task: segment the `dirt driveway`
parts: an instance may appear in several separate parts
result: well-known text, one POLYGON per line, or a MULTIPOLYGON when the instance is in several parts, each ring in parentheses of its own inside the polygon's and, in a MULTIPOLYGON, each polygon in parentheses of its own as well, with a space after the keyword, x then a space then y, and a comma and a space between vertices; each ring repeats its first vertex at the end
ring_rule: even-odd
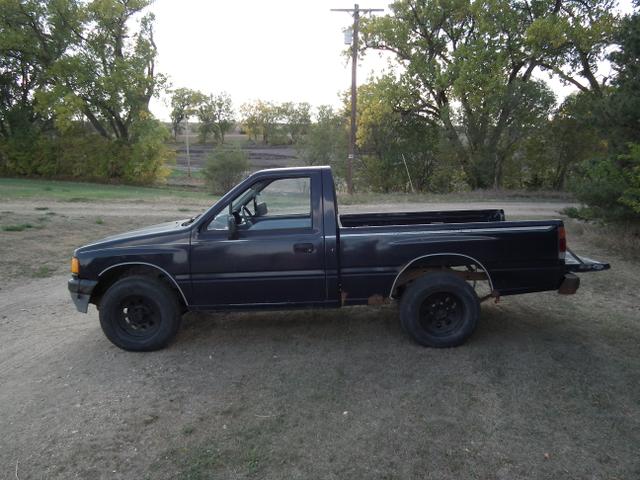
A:
MULTIPOLYGON (((3 203, 0 222, 28 222, 33 227, 20 232, 0 232, 0 478, 51 479, 365 478, 502 479, 640 479, 640 340, 639 263, 615 255, 587 242, 577 227, 569 231, 570 247, 612 261, 612 271, 584 276, 579 295, 566 297, 548 293, 506 298, 498 304, 484 304, 479 329, 465 346, 449 350, 425 349, 415 345, 400 331, 394 306, 331 311, 237 314, 186 315, 178 340, 165 351, 142 354, 124 352, 111 345, 101 333, 93 306, 87 316, 75 312, 66 292, 66 267, 72 246, 155 219, 164 220, 188 214, 204 205, 142 204, 113 205, 3 203)), ((515 213, 546 215, 560 207, 535 204, 515 213)), ((522 208, 510 203, 507 214, 522 208)))

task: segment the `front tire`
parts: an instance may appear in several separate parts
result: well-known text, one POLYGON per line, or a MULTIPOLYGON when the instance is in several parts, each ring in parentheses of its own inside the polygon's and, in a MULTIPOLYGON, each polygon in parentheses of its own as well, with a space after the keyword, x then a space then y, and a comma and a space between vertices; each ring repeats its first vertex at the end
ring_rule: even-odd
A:
POLYGON ((466 281, 451 273, 433 273, 415 280, 404 293, 401 299, 400 313, 402 326, 418 344, 430 347, 443 348, 459 346, 466 341, 476 328, 480 313, 480 306, 478 298, 474 290, 466 281))
POLYGON ((180 310, 177 298, 174 292, 160 280, 145 276, 130 276, 122 279, 113 284, 104 295, 100 303, 99 316, 102 329, 107 338, 115 345, 125 350, 134 351, 150 351, 164 348, 175 336, 179 328, 181 319, 180 310))

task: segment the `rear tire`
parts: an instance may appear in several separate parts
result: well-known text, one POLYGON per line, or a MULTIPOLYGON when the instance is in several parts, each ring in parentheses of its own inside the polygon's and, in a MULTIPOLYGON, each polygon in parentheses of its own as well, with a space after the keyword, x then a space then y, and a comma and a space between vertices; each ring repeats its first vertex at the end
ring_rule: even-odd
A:
POLYGON ((475 331, 480 313, 480 304, 474 289, 465 281, 454 274, 446 273, 432 273, 424 276, 412 282, 401 297, 400 313, 402 327, 416 342, 424 346, 440 348, 454 347, 462 344, 475 331))
POLYGON ((100 322, 103 332, 112 343, 122 349, 132 351, 150 351, 164 348, 176 335, 181 322, 180 307, 175 293, 161 281, 155 278, 144 276, 130 276, 119 280, 110 287, 101 299, 99 313, 100 322))

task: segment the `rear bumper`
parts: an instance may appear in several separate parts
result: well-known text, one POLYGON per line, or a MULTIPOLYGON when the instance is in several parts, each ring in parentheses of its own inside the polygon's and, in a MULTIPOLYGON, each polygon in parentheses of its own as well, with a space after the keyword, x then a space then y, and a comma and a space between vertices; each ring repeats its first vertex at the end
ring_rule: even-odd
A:
POLYGON ((72 301, 73 301, 78 311, 86 314, 88 310, 88 305, 91 297, 91 293, 97 284, 97 281, 88 280, 71 277, 68 282, 68 288, 70 292, 72 301))
POLYGON ((610 263, 602 262, 585 257, 581 257, 569 250, 567 250, 565 258, 565 267, 567 272, 581 273, 602 271, 610 269, 610 263))

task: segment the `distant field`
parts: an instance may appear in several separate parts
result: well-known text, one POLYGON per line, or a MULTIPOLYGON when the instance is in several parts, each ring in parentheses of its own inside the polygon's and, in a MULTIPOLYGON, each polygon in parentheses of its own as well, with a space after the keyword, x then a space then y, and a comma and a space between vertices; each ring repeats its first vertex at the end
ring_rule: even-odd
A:
POLYGON ((115 185, 64 181, 5 178, 0 178, 0 200, 17 199, 47 199, 72 202, 78 202, 108 200, 151 200, 170 197, 193 199, 205 199, 210 200, 215 198, 203 191, 182 189, 173 187, 148 187, 125 185, 115 185))
MULTIPOLYGON (((108 200, 149 200, 171 198, 177 198, 212 201, 217 198, 203 190, 201 172, 193 172, 194 181, 189 187, 172 185, 149 187, 64 181, 8 178, 0 178, 0 200, 23 199, 53 200, 74 202, 108 200)), ((427 193, 421 194, 387 193, 357 193, 352 196, 338 192, 339 202, 343 205, 372 204, 433 203, 464 202, 519 202, 525 200, 529 202, 572 201, 571 195, 562 192, 518 191, 486 191, 457 192, 446 194, 427 193)), ((185 172, 175 169, 168 180, 175 182, 179 182, 187 177, 185 172)))

